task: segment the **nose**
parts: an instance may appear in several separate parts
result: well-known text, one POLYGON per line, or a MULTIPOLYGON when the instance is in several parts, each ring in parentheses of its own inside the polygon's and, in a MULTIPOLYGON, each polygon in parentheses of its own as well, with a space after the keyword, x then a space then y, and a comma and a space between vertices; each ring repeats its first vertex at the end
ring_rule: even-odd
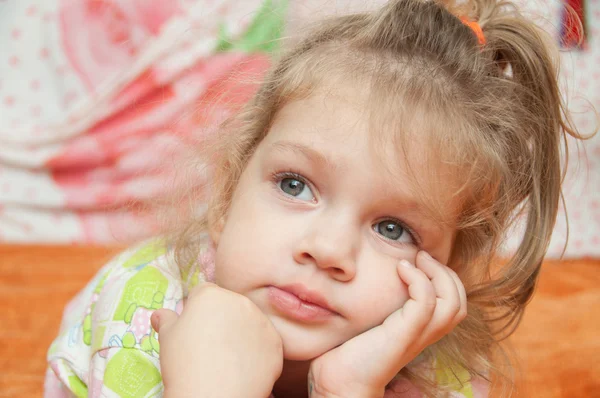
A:
POLYGON ((349 215, 344 216, 332 212, 328 214, 319 215, 313 220, 296 247, 294 258, 298 264, 312 264, 325 271, 333 278, 342 282, 347 282, 353 279, 356 273, 356 254, 361 232, 349 215))

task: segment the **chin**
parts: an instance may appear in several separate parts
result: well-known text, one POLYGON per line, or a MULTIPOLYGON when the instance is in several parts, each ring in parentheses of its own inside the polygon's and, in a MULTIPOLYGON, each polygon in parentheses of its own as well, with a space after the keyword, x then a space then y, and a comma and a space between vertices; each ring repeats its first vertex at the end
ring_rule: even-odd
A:
POLYGON ((335 341, 331 331, 321 326, 317 326, 296 324, 285 319, 277 318, 270 319, 280 335, 283 343, 283 351, 284 359, 292 361, 307 361, 316 358, 342 343, 335 341))
POLYGON ((312 360, 318 357, 324 353, 329 350, 321 350, 305 345, 299 344, 299 342, 289 342, 283 339, 283 355, 285 360, 303 362, 312 360))

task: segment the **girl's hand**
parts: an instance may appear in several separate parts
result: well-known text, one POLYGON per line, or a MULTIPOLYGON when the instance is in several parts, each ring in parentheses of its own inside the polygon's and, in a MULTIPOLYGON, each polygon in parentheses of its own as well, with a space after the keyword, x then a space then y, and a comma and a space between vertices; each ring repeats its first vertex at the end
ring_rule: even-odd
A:
POLYGON ((423 251, 417 254, 416 267, 403 259, 397 267, 398 276, 408 285, 409 299, 404 306, 390 315, 382 324, 355 337, 317 358, 312 362, 309 374, 309 397, 383 397, 386 386, 400 370, 418 355, 423 349, 439 340, 464 319, 467 313, 467 302, 465 288, 454 271, 438 262, 423 251))
POLYGON ((161 309, 154 312, 151 319, 153 328, 159 333, 161 371, 166 397, 222 396, 227 397, 265 397, 269 396, 275 382, 281 374, 283 363, 283 352, 281 339, 269 319, 246 297, 226 290, 209 283, 203 283, 195 288, 188 297, 183 313, 179 316, 173 311, 161 309))

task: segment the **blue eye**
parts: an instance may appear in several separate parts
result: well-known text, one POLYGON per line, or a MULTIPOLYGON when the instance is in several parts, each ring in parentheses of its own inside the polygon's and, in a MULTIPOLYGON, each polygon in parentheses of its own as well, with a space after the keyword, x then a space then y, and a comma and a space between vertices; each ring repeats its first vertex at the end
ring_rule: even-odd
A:
POLYGON ((297 196, 301 194, 305 187, 305 184, 301 181, 291 178, 284 178, 280 183, 280 188, 286 193, 292 196, 297 196))
POLYGON ((379 222, 373 225, 373 229, 378 233, 387 239, 394 241, 411 243, 415 241, 414 240, 411 235, 409 231, 403 225, 397 221, 390 219, 379 222))
POLYGON ((285 176, 284 174, 284 178, 279 181, 278 185, 281 191, 288 195, 301 200, 306 201, 314 201, 315 199, 314 195, 311 190, 306 183, 302 180, 300 176, 285 176))

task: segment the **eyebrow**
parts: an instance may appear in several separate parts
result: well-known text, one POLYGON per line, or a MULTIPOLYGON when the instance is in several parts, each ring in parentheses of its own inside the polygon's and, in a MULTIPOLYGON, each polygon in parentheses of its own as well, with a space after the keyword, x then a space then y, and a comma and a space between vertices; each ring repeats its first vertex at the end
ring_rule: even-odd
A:
POLYGON ((445 221, 439 219, 431 214, 419 201, 403 192, 392 189, 384 190, 384 197, 382 205, 392 209, 396 212, 404 214, 400 219, 406 222, 413 227, 420 240, 429 240, 434 238, 443 232, 445 221))
POLYGON ((316 163, 323 168, 329 170, 339 168, 339 167, 331 158, 309 146, 298 142, 286 141, 278 141, 270 145, 272 149, 279 152, 289 153, 290 152, 301 155, 310 161, 316 163))

